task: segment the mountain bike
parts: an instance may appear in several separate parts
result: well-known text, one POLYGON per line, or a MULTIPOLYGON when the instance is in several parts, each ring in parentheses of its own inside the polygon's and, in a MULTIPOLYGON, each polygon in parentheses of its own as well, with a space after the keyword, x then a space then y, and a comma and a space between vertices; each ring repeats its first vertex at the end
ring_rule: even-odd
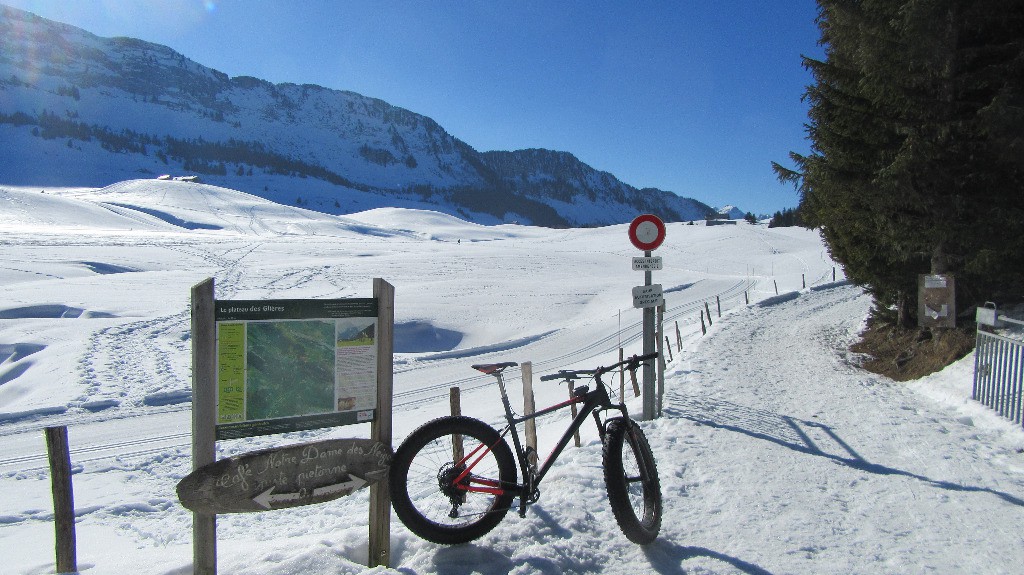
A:
POLYGON ((657 353, 631 357, 614 365, 588 370, 564 370, 541 377, 540 381, 563 380, 571 383, 589 376, 595 384, 593 391, 587 385, 575 387, 569 400, 523 416, 516 415, 510 405, 502 372, 518 363, 510 362, 471 366, 497 379, 507 424, 500 432, 481 420, 463 416, 444 416, 422 425, 403 441, 392 460, 389 483, 393 508, 400 519, 415 535, 439 544, 460 544, 479 538, 493 529, 505 516, 518 496, 520 517, 525 517, 526 507, 540 499, 539 486, 572 437, 592 414, 603 445, 603 471, 609 502, 618 525, 629 540, 642 546, 656 540, 662 520, 662 497, 655 459, 642 429, 629 416, 625 405, 612 402, 602 376, 624 365, 635 379, 636 369, 646 361, 656 359, 657 353), (522 444, 516 425, 570 406, 581 407, 548 457, 539 466, 536 449, 522 444), (505 439, 510 435, 516 456, 505 439), (523 481, 517 481, 517 462, 523 481), (620 412, 614 417, 607 416, 610 411, 620 412))

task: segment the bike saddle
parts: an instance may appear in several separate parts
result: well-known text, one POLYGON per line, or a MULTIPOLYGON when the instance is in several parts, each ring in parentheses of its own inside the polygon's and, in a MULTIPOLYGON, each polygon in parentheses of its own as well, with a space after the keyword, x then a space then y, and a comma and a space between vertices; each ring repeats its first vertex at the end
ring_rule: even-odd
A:
POLYGON ((486 374, 495 374, 501 372, 508 367, 516 366, 519 364, 515 362, 502 362, 504 363, 488 364, 479 364, 470 366, 474 369, 486 374))

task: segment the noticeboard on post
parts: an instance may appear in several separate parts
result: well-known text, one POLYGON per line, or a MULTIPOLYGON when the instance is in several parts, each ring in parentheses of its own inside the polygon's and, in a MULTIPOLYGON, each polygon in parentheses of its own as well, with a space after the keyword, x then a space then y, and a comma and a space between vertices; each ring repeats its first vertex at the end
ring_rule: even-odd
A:
POLYGON ((335 300, 217 300, 214 305, 216 329, 216 439, 221 440, 367 422, 375 419, 377 407, 378 302, 373 297, 335 300))

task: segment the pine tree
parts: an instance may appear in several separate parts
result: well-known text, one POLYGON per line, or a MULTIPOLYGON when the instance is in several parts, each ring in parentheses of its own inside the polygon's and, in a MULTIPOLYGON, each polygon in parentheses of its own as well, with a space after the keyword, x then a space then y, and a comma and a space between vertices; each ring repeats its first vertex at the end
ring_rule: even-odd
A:
POLYGON ((795 182, 801 193, 800 211, 811 225, 820 226, 833 257, 845 266, 848 276, 874 294, 877 316, 894 309, 896 323, 909 324, 915 310, 918 273, 956 273, 964 306, 1015 291, 1019 298, 1024 254, 1022 239, 1024 96, 1024 1, 989 2, 958 0, 819 0, 819 24, 826 55, 825 61, 804 58, 817 83, 808 89, 810 156, 791 154, 797 169, 774 166, 781 180, 795 182))

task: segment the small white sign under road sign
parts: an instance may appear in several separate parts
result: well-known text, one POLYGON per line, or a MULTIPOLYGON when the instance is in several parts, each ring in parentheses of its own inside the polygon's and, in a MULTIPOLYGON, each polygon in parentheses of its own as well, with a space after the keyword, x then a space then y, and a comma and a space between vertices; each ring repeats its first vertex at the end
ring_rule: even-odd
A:
POLYGON ((647 308, 656 307, 663 303, 662 284, 653 284, 651 285, 639 286, 632 288, 633 300, 633 308, 647 308))
POLYGON ((632 257, 632 269, 642 271, 655 271, 663 269, 662 259, 659 255, 652 257, 632 257))

